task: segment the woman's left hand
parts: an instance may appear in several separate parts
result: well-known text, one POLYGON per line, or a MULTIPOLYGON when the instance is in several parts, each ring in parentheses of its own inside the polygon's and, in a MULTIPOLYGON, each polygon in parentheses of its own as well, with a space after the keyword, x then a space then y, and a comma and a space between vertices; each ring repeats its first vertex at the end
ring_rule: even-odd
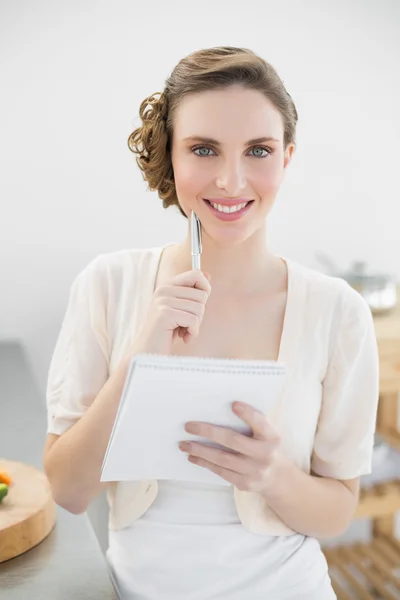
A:
POLYGON ((186 424, 185 431, 213 441, 229 449, 228 451, 212 447, 196 441, 184 441, 179 444, 181 450, 189 454, 188 461, 207 468, 235 486, 240 490, 256 492, 266 492, 270 487, 282 457, 280 440, 278 435, 268 422, 264 414, 256 410, 246 403, 236 402, 232 406, 235 414, 251 427, 253 434, 252 438, 228 428, 199 422, 191 422, 186 424))

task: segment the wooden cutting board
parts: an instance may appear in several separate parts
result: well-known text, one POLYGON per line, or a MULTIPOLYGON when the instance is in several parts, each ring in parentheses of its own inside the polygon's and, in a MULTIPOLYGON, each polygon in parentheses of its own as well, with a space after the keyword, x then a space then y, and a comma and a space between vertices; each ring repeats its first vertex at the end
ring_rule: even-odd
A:
POLYGON ((51 494, 50 486, 44 473, 32 466, 18 462, 10 461, 0 458, 0 471, 7 471, 13 480, 5 497, 0 504, 0 563, 24 553, 37 545, 47 537, 54 527, 56 518, 55 504, 51 494))

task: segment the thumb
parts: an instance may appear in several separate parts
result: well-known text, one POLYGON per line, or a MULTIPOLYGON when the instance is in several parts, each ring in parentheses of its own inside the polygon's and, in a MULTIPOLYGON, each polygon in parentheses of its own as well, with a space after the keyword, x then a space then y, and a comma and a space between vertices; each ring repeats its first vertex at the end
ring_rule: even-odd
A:
POLYGON ((207 271, 203 271, 203 273, 209 282, 211 282, 211 276, 207 271))

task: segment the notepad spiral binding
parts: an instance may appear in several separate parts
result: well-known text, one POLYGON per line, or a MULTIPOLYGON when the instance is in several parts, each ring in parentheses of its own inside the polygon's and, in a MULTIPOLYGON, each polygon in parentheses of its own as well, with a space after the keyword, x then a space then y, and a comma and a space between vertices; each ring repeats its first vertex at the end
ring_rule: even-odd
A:
POLYGON ((136 367, 152 369, 164 369, 182 371, 190 371, 216 373, 220 372, 229 373, 233 375, 258 375, 265 376, 278 374, 285 371, 285 366, 281 363, 271 360, 243 360, 231 358, 219 358, 196 356, 164 355, 151 354, 137 354, 133 360, 135 363, 136 367))

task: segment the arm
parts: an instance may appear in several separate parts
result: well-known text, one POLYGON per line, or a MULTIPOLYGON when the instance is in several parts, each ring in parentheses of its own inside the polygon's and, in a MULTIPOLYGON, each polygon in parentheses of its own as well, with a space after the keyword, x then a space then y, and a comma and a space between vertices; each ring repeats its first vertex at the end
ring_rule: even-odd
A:
POLYGON ((352 518, 358 502, 359 477, 347 480, 338 480, 331 478, 307 474, 289 460, 282 460, 275 463, 280 473, 270 479, 275 483, 263 492, 263 496, 268 504, 289 527, 305 535, 322 539, 339 536, 345 532, 352 518))
POLYGON ((370 472, 370 465, 373 448, 379 392, 379 363, 375 333, 371 311, 362 297, 348 286, 343 301, 340 323, 337 332, 331 357, 323 383, 321 411, 315 437, 311 466, 311 475, 304 472, 290 461, 284 459, 280 460, 280 472, 275 474, 273 487, 265 492, 266 501, 289 526, 302 533, 319 537, 334 537, 343 533, 347 528, 357 506, 359 490, 359 478, 361 474, 370 472))
POLYGON ((60 436, 52 434, 48 436, 43 459, 44 469, 49 480, 56 503, 71 512, 76 514, 84 512, 92 499, 100 493, 107 484, 100 483, 101 467, 117 411, 125 380, 129 363, 126 358, 120 365, 106 383, 82 417, 69 429, 60 436))
POLYGON ((71 288, 66 312, 53 354, 48 375, 46 397, 48 412, 47 438, 44 449, 43 466, 50 483, 54 499, 57 503, 71 512, 78 513, 85 511, 90 500, 106 486, 100 482, 100 469, 122 390, 127 364, 119 366, 110 378, 107 314, 108 285, 107 274, 103 259, 99 257, 91 262, 76 278, 71 288))

